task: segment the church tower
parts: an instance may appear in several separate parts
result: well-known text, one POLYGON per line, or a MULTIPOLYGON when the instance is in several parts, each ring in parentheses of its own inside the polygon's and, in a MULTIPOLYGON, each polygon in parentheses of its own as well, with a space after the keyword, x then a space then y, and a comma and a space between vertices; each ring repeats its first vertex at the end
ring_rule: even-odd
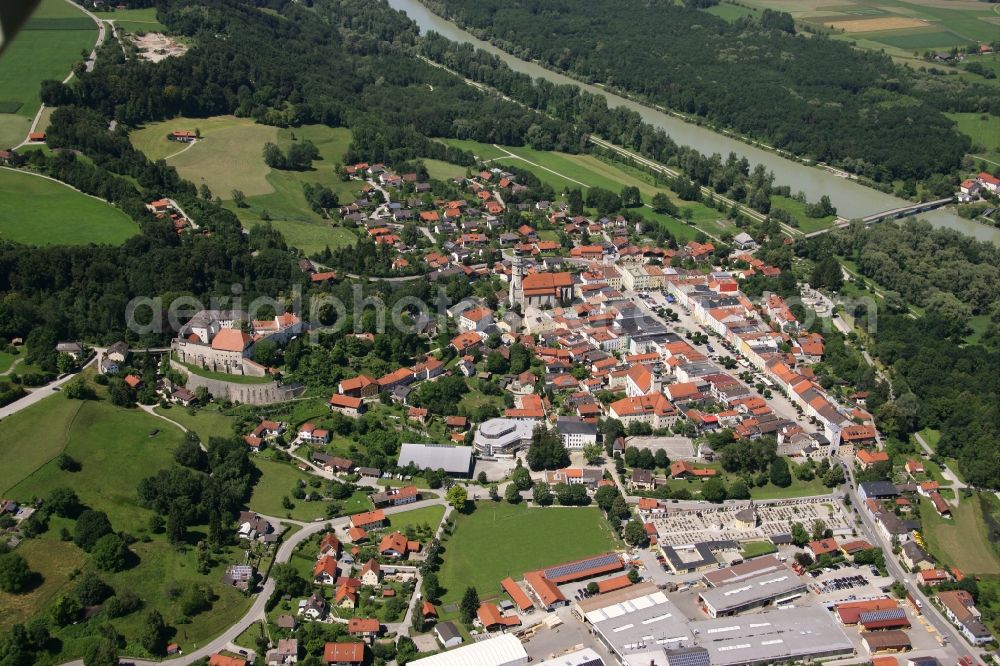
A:
POLYGON ((523 274, 523 258, 521 250, 515 249, 512 260, 509 296, 509 304, 512 308, 515 304, 523 306, 522 300, 523 292, 522 286, 523 274))

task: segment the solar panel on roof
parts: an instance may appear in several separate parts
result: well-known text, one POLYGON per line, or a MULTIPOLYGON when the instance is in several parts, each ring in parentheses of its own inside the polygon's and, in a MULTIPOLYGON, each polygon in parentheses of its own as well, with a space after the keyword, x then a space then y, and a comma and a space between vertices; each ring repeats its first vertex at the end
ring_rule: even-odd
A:
POLYGON ((620 563, 620 557, 612 552, 604 555, 599 556, 585 560, 559 565, 544 570, 543 575, 551 580, 556 579, 575 574, 594 568, 606 566, 613 564, 620 563))
POLYGON ((703 649, 684 649, 675 651, 666 651, 667 662, 669 666, 710 666, 710 657, 708 651, 703 649))
POLYGON ((888 620, 892 620, 905 619, 905 611, 901 608, 891 608, 861 613, 858 620, 863 624, 888 620))

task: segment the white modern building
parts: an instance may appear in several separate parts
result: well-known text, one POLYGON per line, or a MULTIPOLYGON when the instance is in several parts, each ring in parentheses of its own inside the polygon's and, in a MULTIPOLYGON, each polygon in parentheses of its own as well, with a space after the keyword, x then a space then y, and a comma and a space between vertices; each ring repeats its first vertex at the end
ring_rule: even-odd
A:
POLYGON ((503 634, 493 638, 485 640, 410 662, 410 666, 519 666, 529 663, 529 658, 520 640, 512 634, 503 634))
POLYGON ((474 436, 473 443, 476 450, 483 455, 492 456, 508 457, 530 444, 535 425, 534 421, 508 418, 495 418, 486 421, 480 425, 474 436))

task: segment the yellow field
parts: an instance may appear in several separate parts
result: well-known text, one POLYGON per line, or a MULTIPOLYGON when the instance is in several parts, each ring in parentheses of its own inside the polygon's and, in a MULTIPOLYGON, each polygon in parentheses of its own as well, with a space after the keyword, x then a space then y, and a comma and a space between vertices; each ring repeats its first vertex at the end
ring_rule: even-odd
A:
POLYGON ((265 142, 277 142, 278 128, 257 124, 251 120, 226 115, 204 119, 189 119, 179 118, 169 121, 151 124, 131 134, 132 144, 152 159, 163 159, 176 168, 181 176, 197 185, 206 184, 215 195, 228 199, 233 189, 242 190, 246 196, 269 194, 275 190, 266 178, 271 169, 263 162, 262 151, 265 142), (169 132, 181 129, 193 131, 200 130, 202 139, 192 145, 169 141, 166 137, 169 132))
POLYGON ((886 17, 869 19, 832 21, 826 24, 835 29, 840 29, 850 33, 859 33, 899 29, 927 27, 929 22, 919 19, 900 17, 886 17))

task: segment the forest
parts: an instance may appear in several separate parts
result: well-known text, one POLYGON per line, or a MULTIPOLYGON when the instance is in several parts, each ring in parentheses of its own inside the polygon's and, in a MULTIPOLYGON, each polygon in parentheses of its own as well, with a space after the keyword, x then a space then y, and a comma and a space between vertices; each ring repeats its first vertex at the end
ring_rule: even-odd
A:
MULTIPOLYGON (((796 35, 791 18, 776 12, 763 12, 759 18, 746 17, 731 23, 696 9, 679 6, 671 0, 622 0, 612 3, 581 3, 570 0, 433 0, 428 6, 487 40, 520 57, 641 98, 739 132, 804 157, 833 163, 882 183, 901 178, 922 179, 936 173, 951 173, 959 164, 970 143, 941 112, 943 102, 934 83, 894 65, 886 55, 856 50, 843 41, 796 35)), ((960 96, 978 112, 1000 112, 1000 96, 983 89, 968 89, 960 96)))
POLYGON ((937 229, 921 220, 908 220, 899 224, 859 225, 797 245, 796 253, 819 264, 836 255, 854 261, 862 274, 878 283, 882 297, 875 326, 868 326, 865 316, 857 320, 868 328, 872 352, 892 373, 892 398, 869 403, 882 431, 901 438, 927 427, 942 431, 937 453, 957 459, 964 478, 975 487, 1000 488, 1000 449, 995 445, 1000 432, 1000 308, 997 285, 1000 278, 1000 252, 993 244, 976 241, 951 230, 937 229), (975 313, 987 316, 988 324, 978 343, 968 344, 969 320, 975 313), (924 308, 919 317, 907 310, 909 304, 924 308))

